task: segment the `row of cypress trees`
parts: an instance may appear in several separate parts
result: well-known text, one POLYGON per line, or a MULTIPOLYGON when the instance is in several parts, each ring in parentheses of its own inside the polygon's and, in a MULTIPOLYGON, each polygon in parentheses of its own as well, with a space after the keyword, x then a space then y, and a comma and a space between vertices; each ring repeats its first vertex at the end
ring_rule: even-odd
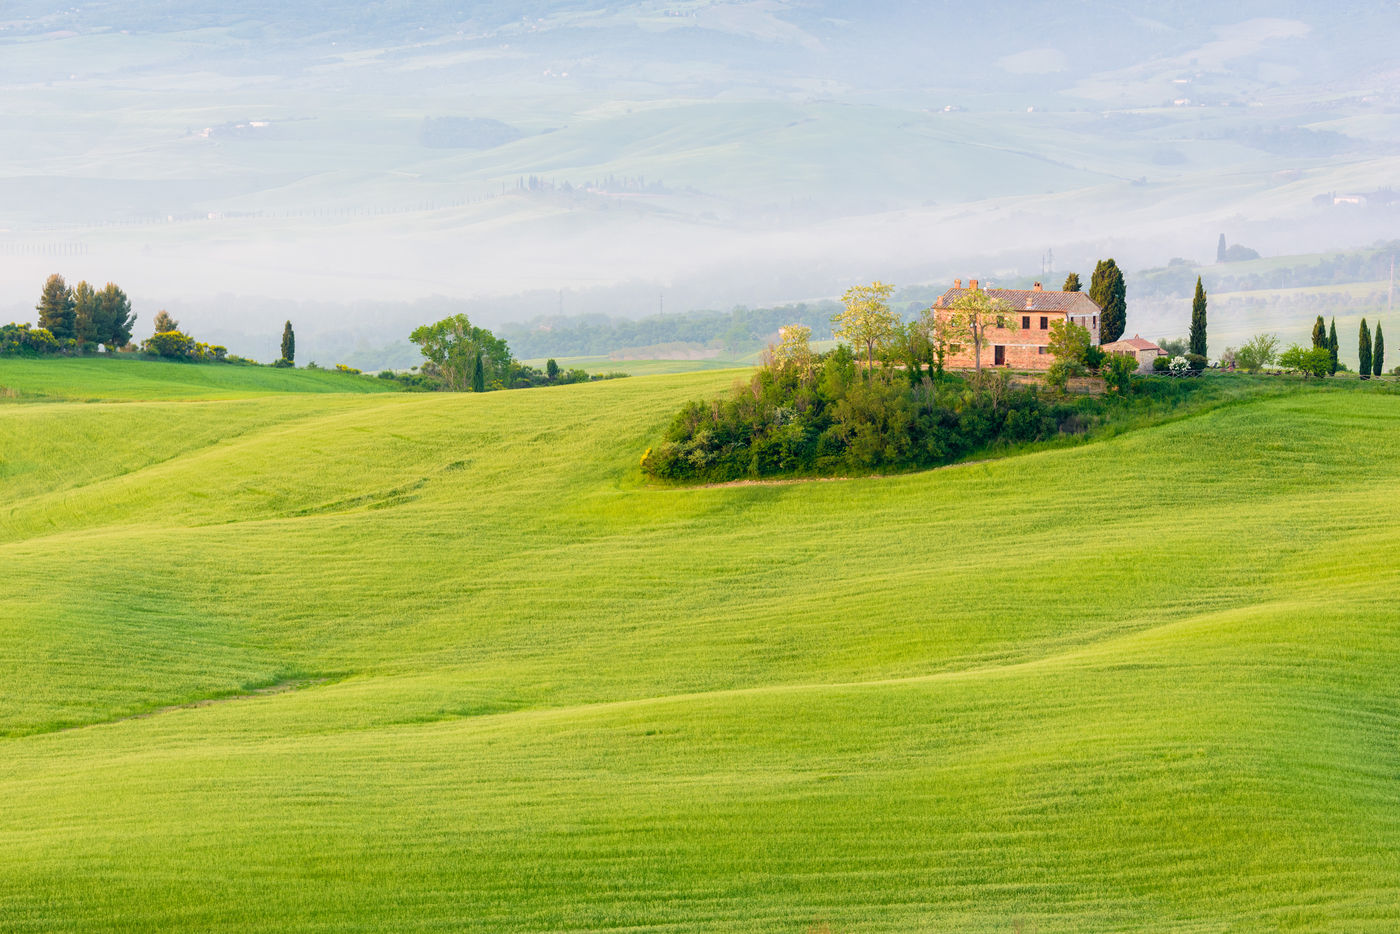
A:
MULTIPOLYGON (((1358 366, 1359 374, 1363 379, 1383 374, 1385 352, 1383 332, 1379 321, 1372 337, 1367 321, 1363 318, 1360 323, 1358 337, 1358 366)), ((1320 314, 1315 321, 1312 333, 1313 347, 1327 349, 1331 358, 1331 373, 1335 375, 1339 368, 1338 359, 1339 345, 1334 317, 1329 328, 1320 314)))

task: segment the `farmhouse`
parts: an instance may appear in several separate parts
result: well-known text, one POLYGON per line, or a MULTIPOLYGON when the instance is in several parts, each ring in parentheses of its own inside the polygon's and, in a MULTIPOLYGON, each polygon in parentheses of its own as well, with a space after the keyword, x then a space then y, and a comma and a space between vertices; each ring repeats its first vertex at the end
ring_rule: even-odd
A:
POLYGON ((1167 356, 1166 351, 1156 344, 1135 334, 1133 338, 1116 341, 1101 346, 1104 352, 1125 353, 1134 355, 1138 361, 1138 373, 1151 373, 1153 368, 1153 362, 1157 356, 1167 356))
MULTIPOLYGON (((1006 316, 1015 327, 993 328, 987 332, 987 346, 983 347, 983 366, 999 366, 1027 370, 1047 370, 1055 360, 1049 349, 1051 324, 1066 319, 1087 329, 1093 345, 1099 344, 1099 317, 1102 309, 1082 292, 1047 291, 1038 282, 1031 290, 985 289, 986 295, 1009 306, 1006 316)), ((959 278, 934 304, 934 309, 947 309, 947 314, 953 314, 952 305, 967 292, 980 290, 978 280, 972 279, 965 290, 959 278)), ((955 345, 946 365, 956 369, 972 368, 975 364, 973 347, 955 345)))

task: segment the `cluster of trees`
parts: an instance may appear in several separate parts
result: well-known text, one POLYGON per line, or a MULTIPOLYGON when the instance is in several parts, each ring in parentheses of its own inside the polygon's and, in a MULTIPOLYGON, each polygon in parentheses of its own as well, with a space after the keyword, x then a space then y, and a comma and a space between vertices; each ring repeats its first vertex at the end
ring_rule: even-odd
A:
POLYGON ((163 309, 158 311, 153 320, 154 334, 141 343, 141 350, 146 354, 167 359, 200 362, 228 362, 227 347, 200 342, 180 330, 179 322, 174 319, 163 309))
MULTIPOLYGON (((1222 366, 1256 372, 1274 363, 1286 370, 1298 372, 1309 378, 1322 378, 1347 369, 1339 360, 1339 344, 1335 319, 1329 325, 1319 314, 1314 323, 1311 334, 1311 345, 1306 347, 1295 344, 1280 353, 1278 337, 1271 334, 1258 334, 1239 349, 1227 348, 1221 358, 1222 366)), ((1385 346, 1383 332, 1379 321, 1373 335, 1363 317, 1358 330, 1358 371, 1362 380, 1384 373, 1385 346)))
MULTIPOLYGON (((121 288, 110 282, 99 291, 84 280, 70 287, 62 275, 54 274, 46 280, 36 307, 38 323, 23 340, 11 337, 23 346, 19 352, 48 353, 82 351, 101 345, 111 352, 129 345, 136 317, 132 312, 130 300, 121 288), (47 332, 47 338, 36 332, 47 332)), ((18 330, 19 326, 11 324, 10 328, 18 330)))
POLYGON ((100 346, 112 351, 127 348, 136 319, 127 295, 119 286, 109 282, 100 291, 84 280, 70 287, 62 275, 53 274, 46 281, 35 309, 38 313, 37 325, 11 323, 0 329, 0 354, 34 355, 89 352, 100 346))
POLYGON ((1257 251, 1240 244, 1227 245, 1226 237, 1222 232, 1218 240, 1216 258, 1217 263, 1245 262, 1259 259, 1260 255, 1257 251))
POLYGON ((951 375, 935 381, 925 374, 917 383, 861 367, 851 348, 844 344, 820 356, 802 347, 801 339, 786 337, 748 383, 738 386, 726 399, 690 402, 675 416, 661 443, 647 450, 642 459, 643 470, 654 478, 678 481, 720 482, 747 477, 926 467, 954 461, 991 445, 1034 441, 1085 428, 1086 410, 1103 404, 1098 400, 1050 400, 1034 389, 1015 388, 1004 372, 967 382, 951 375))
MULTIPOLYGON (((1038 387, 1015 388, 1006 372, 982 373, 981 352, 995 328, 1015 327, 1014 309, 981 290, 964 292, 949 308, 928 308, 907 324, 887 304, 894 287, 879 281, 847 290, 831 324, 842 344, 820 356, 810 346, 811 327, 795 324, 782 329, 759 371, 726 399, 688 404, 674 419, 661 444, 647 451, 642 461, 645 472, 660 479, 715 482, 753 476, 883 468, 915 468, 950 462, 992 445, 1032 441, 1083 429, 1087 408, 1102 407, 1103 401, 1044 394, 1038 387), (971 347, 977 372, 967 380, 946 373, 945 361, 955 344, 971 347)), ((1049 384, 1063 389, 1070 374, 1094 367, 1102 368, 1112 390, 1128 393, 1137 361, 1128 355, 1107 354, 1091 344, 1088 330, 1069 322, 1057 322, 1051 337, 1056 360, 1049 384)))
MULTIPOLYGON (((415 329, 409 339, 419 346, 426 360, 418 377, 405 379, 410 388, 481 392, 494 390, 565 384, 623 377, 624 373, 592 374, 582 369, 562 370, 554 359, 548 360, 544 371, 523 363, 514 358, 506 341, 486 329, 472 325, 466 314, 458 314, 415 329)), ((380 378, 398 378, 386 370, 380 378)))
MULTIPOLYGON (((70 287, 62 275, 54 273, 45 282, 37 304, 38 326, 12 323, 0 329, 0 354, 32 355, 91 352, 100 346, 111 352, 134 349, 130 338, 137 319, 128 296, 118 285, 109 282, 99 291, 83 280, 70 287)), ((153 320, 154 333, 138 347, 143 353, 169 359, 204 361, 224 361, 228 359, 227 348, 200 342, 179 330, 179 325, 166 311, 160 310, 153 320)))

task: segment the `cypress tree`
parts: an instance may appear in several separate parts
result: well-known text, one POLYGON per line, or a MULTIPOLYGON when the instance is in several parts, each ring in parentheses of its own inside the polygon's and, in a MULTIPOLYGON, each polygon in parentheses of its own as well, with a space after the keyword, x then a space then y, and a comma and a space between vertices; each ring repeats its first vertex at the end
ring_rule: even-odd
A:
POLYGON ((1333 318, 1331 324, 1327 344, 1330 354, 1331 359, 1330 366, 1330 374, 1335 375, 1339 368, 1339 344, 1335 322, 1335 318, 1333 318))
POLYGON ((1315 322, 1312 333, 1313 348, 1328 348, 1328 342, 1326 325, 1322 316, 1318 315, 1315 322))
POLYGON ((551 381, 555 380, 559 377, 560 368, 555 359, 549 358, 546 365, 546 370, 547 378, 551 381))
POLYGON ((1067 292, 1080 292, 1082 287, 1077 273, 1071 272, 1067 277, 1062 287, 1062 291, 1067 292))
POLYGON ((1192 314, 1189 338, 1190 353, 1206 356, 1207 338, 1207 301, 1201 278, 1198 276, 1192 307, 1192 314))
POLYGON ((1227 246, 1225 236, 1222 232, 1218 239, 1216 261, 1218 263, 1222 263, 1226 261, 1227 246))
POLYGON ((1126 328, 1126 288, 1122 273, 1114 259, 1098 261, 1091 280, 1090 298, 1101 307, 1100 324, 1100 343, 1109 343, 1119 339, 1126 328))
POLYGON ((1379 376, 1383 375, 1384 348, 1384 343, 1381 324, 1378 322, 1375 330, 1372 348, 1372 372, 1374 376, 1379 376))
POLYGON ((72 293, 61 274, 52 274, 46 281, 39 302, 36 306, 39 316, 38 326, 47 329, 59 340, 75 338, 75 307, 72 293))
POLYGON ((483 363, 482 352, 480 348, 476 349, 472 378, 472 390, 475 392, 485 392, 485 379, 483 363))
POLYGON ((1372 352, 1371 337, 1366 320, 1363 318, 1360 323, 1358 352, 1359 360, 1359 372, 1362 379, 1369 378, 1372 362, 1372 352))
POLYGON ((295 340, 294 333, 290 320, 285 322, 281 343, 281 351, 282 359, 290 363, 294 362, 295 352, 295 340))

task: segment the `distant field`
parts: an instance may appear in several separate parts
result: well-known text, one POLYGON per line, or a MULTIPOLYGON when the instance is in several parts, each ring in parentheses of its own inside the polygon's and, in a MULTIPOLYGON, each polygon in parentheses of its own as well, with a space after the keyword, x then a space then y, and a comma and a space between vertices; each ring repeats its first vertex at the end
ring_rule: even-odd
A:
POLYGON ((237 366, 229 364, 204 364, 92 357, 69 359, 0 358, 0 394, 85 400, 141 400, 230 399, 269 393, 376 393, 397 391, 397 384, 371 377, 324 370, 237 366))
MULTIPOLYGON (((580 368, 595 373, 620 372, 636 375, 659 375, 752 367, 755 361, 751 359, 742 361, 713 359, 697 360, 617 360, 604 356, 591 357, 559 357, 554 359, 563 369, 580 368)), ((524 361, 531 365, 542 368, 547 361, 547 357, 534 360, 524 361)))
POLYGON ((1400 397, 1388 386, 1290 384, 1297 390, 1090 444, 898 477, 697 489, 651 488, 637 463, 681 402, 723 390, 733 373, 695 372, 483 395, 289 393, 277 380, 373 382, 260 369, 243 388, 195 405, 184 370, 75 368, 61 377, 0 362, 0 384, 126 403, 0 402, 0 930, 403 930, 741 932, 1393 930, 1400 922, 1400 612, 1399 608, 1400 397))

